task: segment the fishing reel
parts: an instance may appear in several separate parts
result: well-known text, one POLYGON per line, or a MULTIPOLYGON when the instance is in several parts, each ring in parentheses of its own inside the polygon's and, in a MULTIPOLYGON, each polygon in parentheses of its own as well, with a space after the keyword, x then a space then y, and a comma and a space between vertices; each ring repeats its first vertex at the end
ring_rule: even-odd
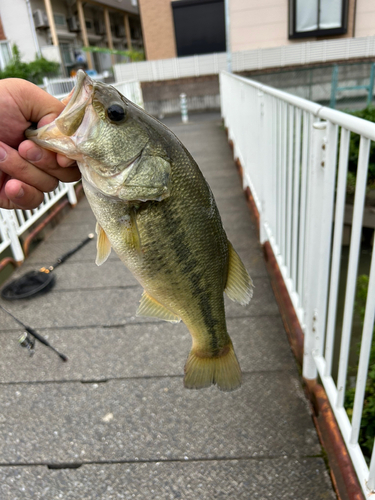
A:
POLYGON ((30 357, 34 355, 35 353, 35 338, 30 335, 26 330, 19 338, 18 340, 20 345, 23 347, 28 349, 30 357))

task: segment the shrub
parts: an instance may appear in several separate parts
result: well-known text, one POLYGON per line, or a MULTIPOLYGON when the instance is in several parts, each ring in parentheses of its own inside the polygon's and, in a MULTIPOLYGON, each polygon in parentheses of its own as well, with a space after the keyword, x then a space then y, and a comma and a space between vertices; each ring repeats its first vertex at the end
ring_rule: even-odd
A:
POLYGON ((29 63, 25 63, 21 61, 21 55, 17 45, 13 45, 12 50, 12 58, 4 70, 0 72, 0 79, 9 78, 22 78, 37 84, 43 83, 43 76, 54 76, 58 74, 60 70, 60 65, 57 63, 49 61, 42 57, 37 56, 35 60, 29 63))
MULTIPOLYGON (((356 175, 359 150, 360 137, 358 134, 352 133, 350 138, 349 157, 349 171, 356 175)), ((367 183, 373 185, 375 182, 375 143, 371 141, 370 150, 369 166, 368 175, 368 179, 367 183)), ((365 119, 372 122, 375 122, 375 107, 369 106, 362 110, 349 113, 360 118, 365 119)))

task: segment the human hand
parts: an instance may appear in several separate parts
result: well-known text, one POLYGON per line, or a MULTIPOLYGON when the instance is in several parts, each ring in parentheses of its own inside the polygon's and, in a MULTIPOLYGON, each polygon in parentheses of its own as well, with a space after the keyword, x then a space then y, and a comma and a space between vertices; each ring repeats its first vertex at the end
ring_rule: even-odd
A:
POLYGON ((5 79, 0 81, 0 208, 12 209, 16 208, 27 209, 36 208, 44 199, 43 193, 56 189, 59 181, 72 182, 80 179, 80 174, 75 162, 61 155, 42 149, 31 141, 25 140, 24 131, 33 123, 38 123, 38 128, 53 121, 63 110, 64 104, 35 85, 25 80, 17 79, 5 79))

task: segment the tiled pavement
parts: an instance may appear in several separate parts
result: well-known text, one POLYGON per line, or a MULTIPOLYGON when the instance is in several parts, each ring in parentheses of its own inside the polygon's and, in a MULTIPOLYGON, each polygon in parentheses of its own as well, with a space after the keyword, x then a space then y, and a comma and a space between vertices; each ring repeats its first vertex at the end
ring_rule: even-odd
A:
MULTIPOLYGON (((95 243, 90 243, 56 270, 56 286, 47 294, 28 301, 1 302, 25 323, 35 328, 70 359, 65 364, 51 351, 39 344, 33 358, 18 346, 19 327, 0 310, 0 500, 34 499, 63 500, 174 499, 191 500, 226 499, 262 499, 331 500, 335 498, 316 433, 265 268, 261 251, 218 114, 193 116, 190 124, 182 125, 175 119, 166 120, 197 160, 213 190, 228 235, 249 270, 255 285, 254 298, 248 307, 242 307, 227 300, 228 327, 244 374, 242 388, 232 393, 222 393, 214 387, 200 391, 184 390, 182 382, 184 364, 190 348, 190 337, 183 324, 174 325, 154 320, 137 318, 135 314, 142 289, 113 252, 103 267, 95 266, 95 243)), ((95 220, 84 199, 30 256, 18 273, 50 264, 94 229, 95 220)))

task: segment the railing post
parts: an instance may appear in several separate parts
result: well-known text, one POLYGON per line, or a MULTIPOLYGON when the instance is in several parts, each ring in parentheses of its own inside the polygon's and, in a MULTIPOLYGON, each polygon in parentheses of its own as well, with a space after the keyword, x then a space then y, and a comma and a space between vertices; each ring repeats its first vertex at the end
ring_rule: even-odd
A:
POLYGON ((327 122, 314 122, 312 130, 312 146, 308 166, 308 183, 306 242, 305 246, 306 250, 305 265, 306 270, 304 291, 305 313, 304 354, 303 363, 303 377, 308 380, 314 380, 317 376, 317 368, 314 360, 314 356, 317 352, 319 343, 318 332, 320 318, 318 309, 320 268, 321 223, 324 216, 324 206, 323 199, 325 175, 324 169, 326 166, 326 136, 327 122))
POLYGON ((257 148, 258 147, 259 168, 261 173, 260 178, 261 192, 259 198, 261 208, 259 212, 259 235, 260 243, 264 244, 268 239, 265 227, 268 218, 267 215, 267 211, 269 208, 266 203, 266 190, 268 189, 269 179, 269 171, 267 163, 267 155, 269 151, 269 146, 266 139, 267 130, 265 124, 265 110, 264 93, 260 90, 258 90, 258 96, 259 132, 257 148))
POLYGON ((74 186, 74 184, 68 184, 67 189, 67 195, 69 202, 72 206, 75 206, 77 203, 77 198, 74 186))
POLYGON ((1 209, 4 222, 8 235, 10 242, 10 244, 14 259, 19 263, 24 261, 24 255, 23 251, 17 232, 17 225, 15 217, 15 213, 13 210, 9 210, 1 209))
POLYGON ((188 115, 187 104, 186 95, 185 93, 181 93, 180 96, 180 101, 181 115, 181 119, 183 123, 187 123, 188 121, 188 115))

